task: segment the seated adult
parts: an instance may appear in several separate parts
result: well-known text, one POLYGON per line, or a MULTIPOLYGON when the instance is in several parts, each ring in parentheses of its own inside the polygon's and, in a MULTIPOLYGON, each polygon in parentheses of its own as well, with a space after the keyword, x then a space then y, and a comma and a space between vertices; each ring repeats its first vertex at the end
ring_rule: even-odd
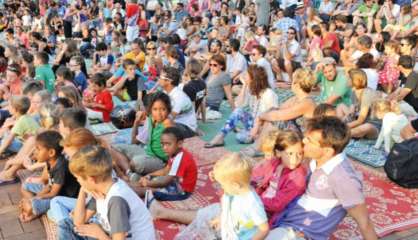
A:
POLYGON ((404 55, 399 58, 398 68, 405 78, 401 80, 401 86, 394 92, 390 95, 388 97, 389 100, 394 100, 398 101, 405 100, 409 104, 418 112, 418 73, 413 70, 415 64, 414 59, 410 56, 406 56, 404 55))
POLYGON ((222 146, 224 145, 224 139, 227 134, 236 128, 237 124, 241 121, 244 125, 244 129, 237 136, 237 140, 242 143, 249 143, 253 140, 250 135, 250 131, 253 127, 254 121, 257 117, 274 107, 278 107, 278 99, 276 94, 269 86, 267 79, 267 74, 263 67, 256 65, 250 65, 247 70, 247 74, 244 75, 241 80, 243 86, 239 95, 236 100, 237 108, 232 112, 221 131, 210 142, 205 145, 205 148, 210 148, 222 146))
POLYGON ((406 140, 408 139, 415 138, 416 134, 418 131, 418 119, 414 119, 416 120, 413 120, 401 130, 401 137, 406 140))
POLYGON ((308 125, 304 140, 304 151, 305 157, 312 159, 309 165, 311 173, 305 194, 303 194, 299 200, 288 206, 281 219, 278 219, 272 227, 276 227, 271 231, 266 239, 296 239, 300 237, 308 239, 328 239, 346 215, 348 213, 357 223, 360 231, 364 239, 371 240, 378 239, 372 224, 369 218, 364 196, 362 192, 362 181, 349 161, 343 151, 350 139, 349 129, 342 121, 334 117, 325 117, 323 118, 313 119, 308 125))
POLYGON ((373 56, 369 53, 364 53, 358 60, 356 66, 362 70, 364 71, 364 72, 367 76, 367 87, 376 90, 378 85, 379 77, 377 70, 376 70, 374 65, 375 65, 373 56))
MULTIPOLYGON (((351 121, 347 124, 351 131, 351 136, 354 138, 364 138, 375 139, 378 135, 382 124, 381 120, 372 119, 371 114, 371 108, 373 103, 381 97, 380 93, 368 87, 367 81, 368 81, 366 73, 360 69, 352 69, 348 72, 352 83, 353 91, 353 104, 350 108, 349 114, 351 115, 351 121)), ((345 105, 341 105, 341 107, 345 107, 345 105)))
MULTIPOLYGON (((171 116, 174 121, 176 125, 182 131, 184 138, 189 138, 195 136, 197 128, 197 120, 193 104, 191 100, 178 86, 180 82, 180 74, 178 69, 171 67, 165 66, 162 71, 159 78, 158 83, 164 91, 164 92, 168 94, 170 98, 172 107, 171 116)), ((209 83, 208 88, 209 90, 209 83)))
MULTIPOLYGON (((310 95, 311 91, 315 84, 315 79, 313 73, 307 69, 298 69, 293 74, 292 91, 295 95, 282 104, 278 109, 274 109, 259 115, 256 119, 254 128, 252 130, 251 135, 254 139, 258 135, 265 122, 275 122, 286 123, 284 124, 279 124, 281 128, 285 128, 292 127, 301 133, 302 126, 295 120, 300 119, 309 119, 313 117, 313 113, 316 106, 316 103, 310 95)), ((266 128, 271 128, 267 126, 262 130, 262 136, 266 128)))
POLYGON ((336 67, 336 62, 333 58, 327 57, 322 60, 322 61, 317 67, 317 84, 321 85, 321 89, 320 98, 321 102, 330 104, 336 107, 341 104, 345 104, 347 106, 351 106, 351 90, 348 83, 347 77, 343 71, 338 71, 336 67))
POLYGON ((219 111, 220 106, 225 97, 226 97, 229 103, 231 108, 234 109, 234 103, 232 95, 232 80, 228 73, 225 72, 226 68, 226 63, 225 58, 221 55, 213 55, 209 61, 209 65, 210 69, 208 77, 206 78, 207 92, 206 101, 206 105, 212 110, 219 111))

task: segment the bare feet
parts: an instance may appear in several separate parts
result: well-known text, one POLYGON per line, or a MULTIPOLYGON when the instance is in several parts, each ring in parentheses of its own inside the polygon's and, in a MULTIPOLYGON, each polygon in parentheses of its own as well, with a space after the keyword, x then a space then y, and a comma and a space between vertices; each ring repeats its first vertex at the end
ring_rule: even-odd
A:
POLYGON ((38 217, 34 214, 33 215, 32 207, 32 203, 30 199, 23 198, 19 203, 19 207, 20 211, 19 218, 22 223, 26 223, 31 221, 38 217))

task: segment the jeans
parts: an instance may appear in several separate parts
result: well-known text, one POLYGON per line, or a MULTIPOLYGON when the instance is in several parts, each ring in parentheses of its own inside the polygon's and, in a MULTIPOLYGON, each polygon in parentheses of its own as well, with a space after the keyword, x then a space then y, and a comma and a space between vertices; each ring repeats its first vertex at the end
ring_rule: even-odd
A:
POLYGON ((154 192, 153 194, 155 198, 156 199, 160 201, 179 201, 184 200, 190 197, 191 193, 183 191, 180 184, 177 180, 174 180, 167 186, 159 190, 154 192))
POLYGON ((254 125, 254 119, 252 115, 247 111, 241 108, 236 108, 231 114, 227 120, 224 126, 221 130, 222 134, 225 136, 230 132, 236 128, 239 122, 241 122, 244 126, 244 130, 243 130, 238 134, 237 135, 237 140, 241 143, 249 143, 252 141, 249 136, 249 133, 251 129, 254 125))
POLYGON ((299 235, 302 235, 289 227, 283 228, 285 227, 277 227, 279 228, 272 229, 269 233, 266 239, 267 240, 275 240, 279 239, 284 240, 302 240, 306 239, 302 236, 299 235))
MULTIPOLYGON (((34 215, 39 216, 47 212, 50 206, 50 200, 52 199, 40 199, 35 197, 35 198, 32 199, 32 211, 34 215)), ((24 189, 35 194, 39 193, 44 187, 44 185, 43 184, 31 183, 24 183, 23 185, 23 189, 24 189)))
POLYGON ((62 196, 57 196, 52 199, 50 203, 50 208, 48 212, 47 213, 48 218, 52 221, 56 223, 58 223, 68 218, 70 218, 70 214, 73 209, 75 208, 77 199, 75 198, 66 197, 62 196))
MULTIPOLYGON (((23 145, 23 143, 15 137, 11 143, 7 148, 7 150, 12 152, 15 153, 19 152, 19 151, 23 145)), ((0 140, 3 141, 3 140, 4 139, 0 140)))
POLYGON ((89 240, 94 238, 84 237, 79 235, 74 231, 74 227, 75 227, 73 222, 72 219, 68 218, 61 221, 57 224, 57 236, 58 240, 89 240))

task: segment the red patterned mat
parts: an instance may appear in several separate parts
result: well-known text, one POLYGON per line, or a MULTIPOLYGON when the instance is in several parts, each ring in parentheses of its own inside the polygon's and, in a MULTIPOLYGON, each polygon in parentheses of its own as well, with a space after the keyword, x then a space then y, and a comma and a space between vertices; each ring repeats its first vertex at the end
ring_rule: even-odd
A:
POLYGON ((218 148, 214 148, 210 149, 204 148, 204 144, 207 143, 199 137, 192 137, 194 138, 190 138, 186 139, 183 146, 190 152, 192 153, 195 158, 196 161, 198 166, 201 166, 214 163, 228 152, 229 151, 222 147, 218 148))
MULTIPOLYGON (((352 162, 355 168, 363 174, 363 190, 365 195, 370 217, 374 224, 377 234, 381 237, 385 236, 393 232, 406 230, 418 226, 418 189, 413 190, 403 188, 393 183, 387 178, 385 173, 368 167, 353 160, 352 162)), ((340 225, 333 235, 333 239, 349 240, 361 239, 359 230, 354 220, 347 216, 340 225)))

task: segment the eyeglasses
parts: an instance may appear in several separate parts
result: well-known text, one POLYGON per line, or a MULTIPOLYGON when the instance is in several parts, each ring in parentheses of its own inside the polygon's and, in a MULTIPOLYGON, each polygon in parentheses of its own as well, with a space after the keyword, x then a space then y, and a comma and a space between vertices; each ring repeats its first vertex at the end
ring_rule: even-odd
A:
POLYGON ((288 32, 288 34, 295 35, 297 33, 293 32, 288 32))

